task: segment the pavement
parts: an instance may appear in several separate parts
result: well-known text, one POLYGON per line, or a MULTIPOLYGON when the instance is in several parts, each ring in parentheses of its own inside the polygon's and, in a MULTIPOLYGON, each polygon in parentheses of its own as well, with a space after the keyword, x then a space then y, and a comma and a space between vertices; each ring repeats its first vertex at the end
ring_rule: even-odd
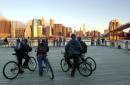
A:
MULTIPOLYGON (((55 77, 54 80, 49 79, 46 73, 43 74, 43 77, 39 77, 37 68, 35 72, 31 72, 27 70, 22 74, 18 75, 18 77, 17 78, 13 80, 9 80, 4 77, 2 71, 3 67, 5 63, 11 60, 16 60, 16 57, 10 54, 14 53, 12 48, 8 48, 0 47, 0 85, 130 85, 130 51, 122 49, 113 48, 113 47, 94 46, 89 46, 88 48, 88 52, 86 55, 86 56, 90 56, 95 59, 95 60, 97 64, 97 69, 93 72, 91 76, 87 77, 84 77, 79 74, 77 70, 74 78, 71 78, 70 76, 70 72, 64 73, 61 69, 60 65, 60 61, 63 56, 60 51, 64 51, 64 48, 62 47, 51 47, 49 52, 48 55, 48 59, 49 59, 53 69, 55 77)), ((33 48, 33 50, 30 54, 30 55, 35 57, 36 53, 35 52, 35 48, 33 48)))

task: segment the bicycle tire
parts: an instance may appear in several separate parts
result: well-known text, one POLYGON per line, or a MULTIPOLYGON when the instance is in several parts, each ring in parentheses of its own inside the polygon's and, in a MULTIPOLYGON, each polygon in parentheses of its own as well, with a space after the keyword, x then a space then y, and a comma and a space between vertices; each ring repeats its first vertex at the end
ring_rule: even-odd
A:
POLYGON ((7 78, 7 79, 15 79, 18 76, 19 68, 18 68, 18 65, 17 62, 14 61, 10 61, 5 64, 3 68, 3 74, 5 78, 7 78), (9 65, 10 69, 7 71, 7 69, 6 69, 9 65), (9 74, 11 75, 12 72, 13 76, 11 77, 9 76, 9 74), (11 67, 10 65, 13 65, 14 67, 11 67), (9 74, 6 74, 6 70, 9 74), (16 74, 15 71, 16 71, 16 74), (10 72, 10 73, 9 72, 10 72), (15 75, 14 75, 15 74, 15 75))
POLYGON ((68 72, 69 71, 69 67, 67 63, 64 58, 62 58, 60 64, 61 68, 63 72, 68 72), (65 67, 66 66, 68 67, 65 67))
POLYGON ((91 65, 92 69, 92 71, 95 71, 97 66, 96 67, 96 63, 94 59, 90 57, 87 57, 86 60, 87 63, 91 65))
POLYGON ((37 66, 37 63, 35 58, 34 57, 30 57, 28 64, 28 69, 31 71, 35 71, 37 66))
POLYGON ((91 75, 92 73, 92 68, 88 63, 84 62, 80 62, 79 65, 79 66, 78 70, 81 75, 85 77, 87 77, 91 75), (81 72, 84 71, 86 73, 81 72))
POLYGON ((47 68, 47 73, 49 77, 49 78, 53 80, 54 78, 54 73, 52 68, 48 60, 47 66, 46 70, 47 68), (52 74, 49 74, 49 70, 50 72, 52 74))

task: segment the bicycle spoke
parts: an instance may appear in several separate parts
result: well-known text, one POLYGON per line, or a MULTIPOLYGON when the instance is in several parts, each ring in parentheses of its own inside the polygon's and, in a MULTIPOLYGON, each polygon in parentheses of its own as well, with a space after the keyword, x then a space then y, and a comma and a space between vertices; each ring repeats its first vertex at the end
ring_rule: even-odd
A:
POLYGON ((37 65, 36 61, 34 57, 30 57, 28 64, 28 67, 30 71, 35 71, 37 65))

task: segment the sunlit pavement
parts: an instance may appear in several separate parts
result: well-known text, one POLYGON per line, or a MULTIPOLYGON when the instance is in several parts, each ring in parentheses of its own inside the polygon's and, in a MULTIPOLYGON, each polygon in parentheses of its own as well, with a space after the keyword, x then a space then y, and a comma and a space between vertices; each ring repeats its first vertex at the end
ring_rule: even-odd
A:
MULTIPOLYGON (((88 52, 86 55, 90 56, 95 59, 95 60, 97 64, 97 68, 90 77, 85 77, 81 76, 77 71, 74 78, 71 78, 70 76, 70 72, 66 73, 62 72, 61 68, 60 67, 60 61, 63 56, 60 51, 64 51, 63 47, 51 47, 49 53, 48 52, 48 57, 51 63, 52 67, 54 71, 55 79, 53 80, 49 79, 47 75, 44 72, 43 77, 39 77, 38 75, 38 71, 36 70, 35 72, 31 72, 27 70, 25 70, 25 73, 18 75, 18 77, 17 78, 13 80, 9 80, 4 77, 2 73, 2 70, 5 63, 11 60, 16 60, 16 57, 12 55, 13 49, 11 48, 0 48, 0 85, 130 85, 130 51, 109 47, 90 46, 89 48, 88 46, 88 52)), ((35 57, 36 54, 35 49, 29 54, 35 57)))

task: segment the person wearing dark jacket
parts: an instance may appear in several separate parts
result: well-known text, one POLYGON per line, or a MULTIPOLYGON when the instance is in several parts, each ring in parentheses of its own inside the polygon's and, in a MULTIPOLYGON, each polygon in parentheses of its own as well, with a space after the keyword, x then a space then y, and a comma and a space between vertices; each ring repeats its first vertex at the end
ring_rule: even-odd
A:
POLYGON ((37 57, 38 64, 39 72, 39 76, 42 76, 44 74, 42 73, 43 67, 43 60, 45 64, 48 62, 46 56, 47 58, 47 53, 49 50, 49 49, 46 39, 44 39, 43 38, 42 43, 39 44, 37 50, 37 55, 36 53, 37 57))
POLYGON ((21 43, 19 39, 18 41, 18 45, 15 49, 17 57, 19 70, 19 73, 23 73, 24 71, 23 72, 22 67, 23 66, 23 67, 27 67, 28 66, 28 62, 30 58, 28 55, 28 51, 29 52, 33 49, 30 47, 29 46, 27 43, 27 39, 24 39, 21 43), (24 63, 23 64, 23 65, 22 64, 22 59, 25 59, 24 63))
POLYGON ((80 43, 82 48, 81 53, 82 54, 87 53, 87 44, 83 41, 82 40, 80 36, 78 37, 77 38, 77 39, 80 43))
POLYGON ((71 73, 71 77, 74 77, 76 68, 78 68, 79 60, 80 52, 82 48, 78 40, 76 40, 76 35, 74 34, 72 34, 71 37, 72 38, 67 44, 65 47, 65 50, 67 54, 67 58, 68 57, 72 58, 74 62, 73 61, 73 65, 71 73))

